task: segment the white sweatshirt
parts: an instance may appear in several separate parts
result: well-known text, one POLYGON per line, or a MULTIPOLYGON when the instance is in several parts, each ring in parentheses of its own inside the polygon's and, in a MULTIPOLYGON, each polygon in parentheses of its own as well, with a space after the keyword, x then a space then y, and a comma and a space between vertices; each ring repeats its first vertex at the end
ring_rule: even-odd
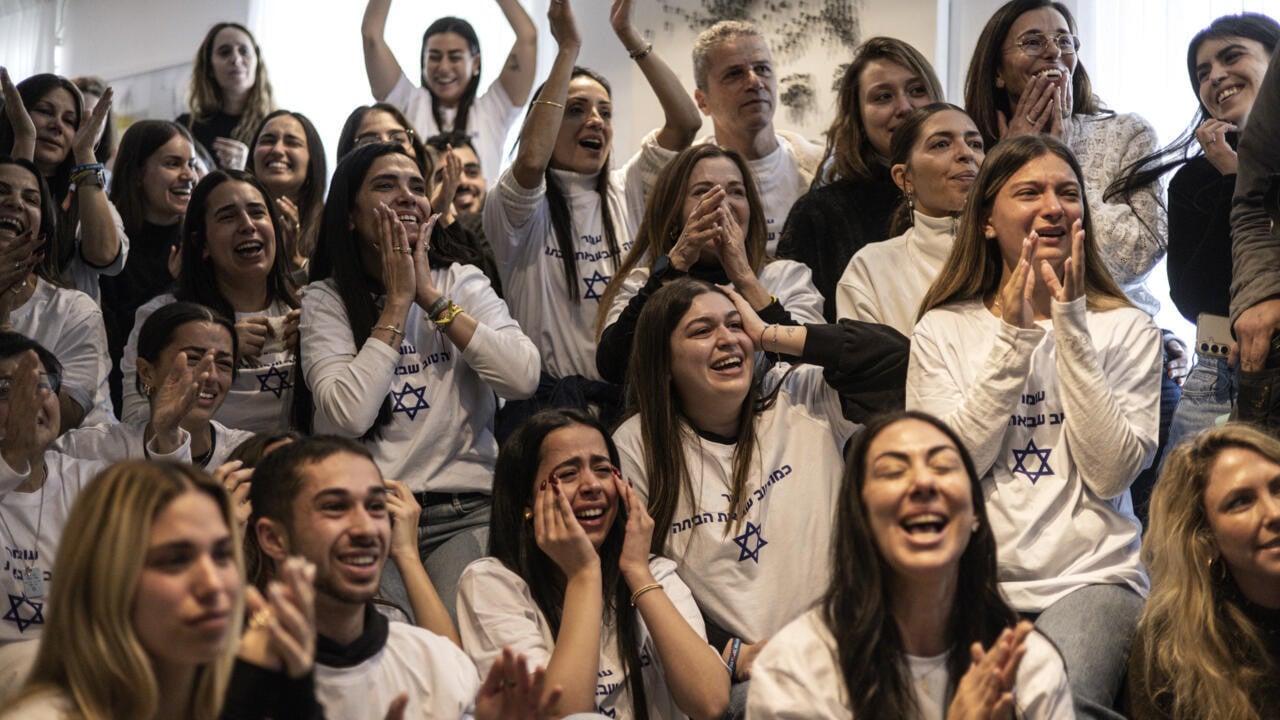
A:
MULTIPOLYGON (((111 462, 127 459, 145 460, 157 456, 150 448, 144 448, 146 423, 121 422, 114 424, 75 429, 63 434, 55 441, 54 448, 70 456, 90 460, 102 459, 111 462)), ((230 428, 216 421, 210 421, 214 447, 209 460, 199 467, 211 472, 227 461, 228 456, 242 443, 254 436, 252 432, 230 428)), ((189 446, 190 437, 186 430, 179 430, 189 446)))
POLYGON ((415 491, 489 493, 498 449, 493 433, 496 395, 510 401, 531 396, 539 380, 537 350, 520 329, 479 268, 455 263, 444 269, 430 270, 436 287, 479 323, 465 351, 459 351, 415 303, 409 311, 398 350, 372 337, 357 349, 343 302, 332 279, 309 284, 304 292, 300 336, 303 372, 315 403, 315 432, 359 438, 375 424, 382 402, 390 396, 393 418, 367 446, 384 476, 402 481, 415 491))
MULTIPOLYGON (((465 131, 476 151, 487 183, 492 186, 507 164, 503 146, 510 129, 519 117, 521 108, 513 104, 500 81, 494 81, 483 94, 478 96, 470 110, 465 131)), ((403 73, 384 101, 399 108, 414 127, 415 133, 424 141, 442 132, 432 114, 430 93, 426 89, 415 86, 403 73)), ((441 109, 449 129, 453 129, 454 110, 441 109)))
MULTIPOLYGON (((555 639, 550 625, 537 605, 525 580, 491 556, 472 562, 464 571, 458 584, 458 625, 463 645, 483 677, 506 646, 525 656, 530 668, 548 665, 555 648, 555 639)), ((616 624, 611 618, 601 630, 595 701, 596 711, 620 720, 628 720, 634 716, 624 664, 617 651, 616 624)), ((638 649, 650 718, 670 720, 685 718, 672 697, 655 643, 637 610, 626 608, 636 615, 638 649)), ((705 629, 701 614, 688 588, 676 573, 675 563, 665 558, 653 556, 650 561, 651 572, 687 623, 705 639, 705 629)))
POLYGON ((920 303, 940 271, 950 252, 954 238, 956 219, 951 217, 936 218, 923 215, 916 210, 913 225, 903 234, 885 241, 868 244, 854 254, 839 281, 836 290, 837 317, 875 322, 891 326, 909 337, 916 323, 920 303))
POLYGON ((579 302, 573 301, 567 291, 560 248, 552 228, 544 178, 535 188, 522 188, 508 168, 491 190, 483 211, 484 230, 498 264, 505 296, 513 315, 540 351, 544 370, 556 378, 580 375, 598 381, 595 359, 595 321, 599 303, 619 262, 632 245, 632 238, 643 213, 645 201, 660 171, 676 154, 658 145, 656 129, 643 139, 640 151, 623 167, 611 172, 607 197, 619 251, 616 257, 610 252, 604 234, 599 194, 594 190, 597 176, 552 170, 564 190, 573 221, 579 302))
MULTIPOLYGON (((278 347, 255 356, 238 358, 237 374, 223 403, 215 414, 216 418, 227 426, 254 432, 276 432, 292 428, 291 415, 292 399, 296 380, 296 351, 278 347)), ((137 391, 137 349, 141 329, 147 318, 157 310, 177 301, 171 293, 165 293, 150 300, 136 311, 134 324, 121 357, 123 421, 146 424, 150 416, 149 400, 137 391)), ((236 322, 253 317, 284 318, 292 309, 281 300, 275 300, 264 310, 249 312, 237 312, 232 320, 236 322)))
MULTIPOLYGON (((814 608, 779 631, 758 656, 753 667, 746 714, 747 720, 848 720, 851 716, 851 703, 838 660, 838 648, 819 608, 814 608)), ((1052 644, 1036 631, 1026 638, 1026 653, 1020 663, 1013 688, 1015 717, 1027 720, 1074 720, 1075 714, 1063 660, 1052 644)), ((920 713, 912 720, 944 720, 949 700, 946 693, 949 678, 946 666, 947 655, 933 657, 906 657, 920 713)))
MULTIPOLYGON (((828 585, 833 510, 843 472, 842 449, 856 427, 843 417, 838 393, 825 383, 821 366, 800 365, 787 374, 788 365, 782 363, 769 370, 762 383, 765 393, 781 382, 775 404, 755 417, 757 450, 745 488, 747 503, 740 525, 730 516, 729 495, 732 486, 734 445, 707 440, 682 423, 685 461, 691 476, 692 498, 682 491, 670 527, 654 529, 669 534, 665 554, 674 560, 703 612, 720 627, 751 643, 766 639, 813 604, 828 585)), ((650 482, 644 471, 647 449, 642 444, 639 416, 632 416, 613 435, 619 451, 623 477, 633 482, 641 498, 648 502, 650 482)))
POLYGON ((912 340, 905 406, 939 416, 963 438, 983 479, 987 512, 998 544, 1001 585, 1011 605, 1020 612, 1037 613, 1077 588, 1093 584, 1124 584, 1145 597, 1150 583, 1139 561, 1140 530, 1128 491, 1130 483, 1149 462, 1156 447, 1162 338, 1148 315, 1132 306, 1103 312, 1086 311, 1084 297, 1069 303, 1052 303, 1052 320, 1039 321, 1032 329, 1018 329, 997 318, 978 300, 962 301, 931 310, 916 327, 912 340))

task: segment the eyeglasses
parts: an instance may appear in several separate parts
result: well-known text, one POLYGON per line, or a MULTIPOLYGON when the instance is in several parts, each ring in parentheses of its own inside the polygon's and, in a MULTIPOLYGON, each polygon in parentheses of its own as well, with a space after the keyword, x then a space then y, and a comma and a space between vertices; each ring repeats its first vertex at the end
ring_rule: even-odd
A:
MULTIPOLYGON (((55 373, 40 372, 37 384, 37 389, 41 389, 48 390, 53 393, 57 393, 60 388, 60 376, 55 373)), ((13 377, 0 377, 0 401, 6 401, 10 399, 12 393, 13 381, 13 377)))
POLYGON ((361 147, 372 144, 382 142, 388 142, 403 145, 409 145, 414 134, 412 130, 397 130, 386 133, 381 133, 369 132, 356 136, 354 143, 355 147, 361 147))
POLYGON ((1046 50, 1050 42, 1057 48, 1062 55, 1071 55, 1076 53, 1080 46, 1079 38, 1073 34, 1061 33, 1047 36, 1041 33, 1029 33, 1019 38, 1015 43, 1024 55, 1033 56, 1041 56, 1046 50))

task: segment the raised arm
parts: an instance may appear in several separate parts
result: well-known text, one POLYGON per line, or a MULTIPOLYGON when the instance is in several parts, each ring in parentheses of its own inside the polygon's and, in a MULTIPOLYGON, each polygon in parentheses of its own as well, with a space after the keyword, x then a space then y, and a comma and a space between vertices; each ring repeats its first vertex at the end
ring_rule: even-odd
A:
POLYGON ((14 133, 14 143, 10 153, 11 157, 33 161, 36 138, 36 129, 18 92, 5 67, 0 67, 0 88, 3 92, 4 110, 14 133))
POLYGON ((537 33, 535 26, 518 0, 497 0, 498 5, 515 34, 516 39, 510 50, 499 79, 508 97, 515 106, 522 106, 527 100, 533 84, 536 67, 537 33))
POLYGON ((610 21, 615 33, 629 54, 638 64, 647 81, 657 97, 664 112, 664 124, 657 136, 658 144, 665 149, 678 151, 688 147, 692 142, 702 124, 702 119, 694 102, 677 77, 654 50, 652 44, 646 43, 631 22, 631 12, 632 0, 612 0, 610 21))
MULTIPOLYGON (((79 251, 84 261, 91 266, 103 268, 113 264, 122 249, 122 239, 108 204, 105 187, 98 183, 96 174, 86 174, 78 178, 74 177, 79 214, 79 251)), ((82 121, 72 141, 72 150, 77 167, 88 166, 102 167, 97 162, 94 147, 112 103, 113 89, 108 87, 87 119, 82 121)))
POLYGON ((519 147, 512 169, 513 177, 522 188, 535 188, 539 186, 553 153, 563 115, 571 75, 581 47, 581 39, 569 0, 550 3, 548 14, 552 34, 557 43, 557 51, 548 77, 541 90, 539 97, 535 98, 520 134, 519 147))
POLYGON ((402 69, 385 40, 385 27, 392 0, 369 0, 363 18, 361 27, 363 52, 366 71, 373 96, 380 101, 385 100, 403 73, 402 69))

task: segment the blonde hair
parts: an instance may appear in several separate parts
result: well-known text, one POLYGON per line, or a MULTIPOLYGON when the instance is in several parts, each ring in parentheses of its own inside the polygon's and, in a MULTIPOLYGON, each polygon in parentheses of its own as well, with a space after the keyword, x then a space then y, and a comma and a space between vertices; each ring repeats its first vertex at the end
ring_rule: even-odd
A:
POLYGON ((1246 424, 1234 423, 1209 429, 1172 450, 1151 498, 1150 523, 1143 541, 1142 558, 1152 580, 1152 590, 1138 624, 1144 662, 1139 669, 1151 701, 1167 698, 1172 719, 1260 720, 1262 715, 1252 699, 1258 698, 1263 681, 1277 675, 1259 631, 1236 604, 1224 601, 1223 591, 1231 581, 1218 566, 1222 563, 1204 510, 1204 494, 1214 462, 1222 451, 1234 447, 1255 451, 1273 462, 1280 463, 1280 441, 1246 424))
POLYGON ((210 28, 199 47, 194 60, 191 79, 187 95, 187 102, 190 112, 189 131, 192 124, 221 110, 225 101, 222 90, 215 78, 212 60, 216 36, 222 29, 233 28, 242 31, 252 43, 256 59, 255 76, 239 121, 232 132, 233 138, 252 147, 257 129, 267 115, 275 110, 272 86, 256 39, 246 27, 237 23, 224 22, 216 24, 210 28))
MULTIPOLYGON (((231 506, 221 485, 192 465, 163 462, 125 461, 109 467, 86 486, 74 504, 67 519, 54 565, 57 575, 48 600, 48 620, 31 673, 24 687, 22 698, 59 690, 71 699, 77 714, 87 720, 153 717, 156 711, 160 693, 148 654, 139 641, 131 616, 152 526, 159 513, 175 499, 188 492, 201 492, 214 499, 228 528, 235 528, 231 506)), ((197 720, 217 719, 234 660, 243 612, 243 595, 236 595, 228 641, 219 659, 197 669, 187 717, 197 720)), ((244 574, 239 542, 233 543, 237 574, 244 574)))
POLYGON ((985 225, 992 212, 999 191, 1027 163, 1046 154, 1056 155, 1069 165, 1081 186, 1082 224, 1084 232, 1085 275, 1084 280, 1087 308, 1098 311, 1132 306, 1101 260, 1096 241, 1081 168, 1073 153, 1065 144, 1047 135, 1008 137, 987 154, 975 181, 970 189, 951 251, 938 276, 921 302, 918 319, 934 307, 984 296, 998 290, 1003 264, 997 238, 986 238, 985 225))

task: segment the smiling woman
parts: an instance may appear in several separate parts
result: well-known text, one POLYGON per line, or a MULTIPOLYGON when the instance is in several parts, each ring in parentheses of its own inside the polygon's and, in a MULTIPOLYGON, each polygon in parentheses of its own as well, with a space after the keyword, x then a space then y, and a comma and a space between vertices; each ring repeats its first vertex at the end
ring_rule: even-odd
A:
POLYGON ((921 316, 912 336, 906 407, 936 414, 965 441, 990 500, 990 520, 1000 552, 1001 588, 1009 603, 1055 642, 1065 658, 1077 710, 1086 717, 1115 717, 1109 709, 1120 684, 1128 643, 1149 584, 1138 560, 1139 529, 1128 490, 1155 450, 1161 337, 1149 318, 1129 303, 1099 260, 1092 239, 1094 225, 1079 166, 1067 146, 1045 135, 1007 137, 988 154, 967 198, 951 254, 921 304, 921 316))
POLYGON ((305 282, 307 268, 316 243, 327 180, 325 153, 321 139, 313 124, 304 114, 278 109, 266 117, 258 128, 253 145, 249 169, 269 191, 282 220, 283 239, 282 246, 293 279, 298 286, 305 282))

